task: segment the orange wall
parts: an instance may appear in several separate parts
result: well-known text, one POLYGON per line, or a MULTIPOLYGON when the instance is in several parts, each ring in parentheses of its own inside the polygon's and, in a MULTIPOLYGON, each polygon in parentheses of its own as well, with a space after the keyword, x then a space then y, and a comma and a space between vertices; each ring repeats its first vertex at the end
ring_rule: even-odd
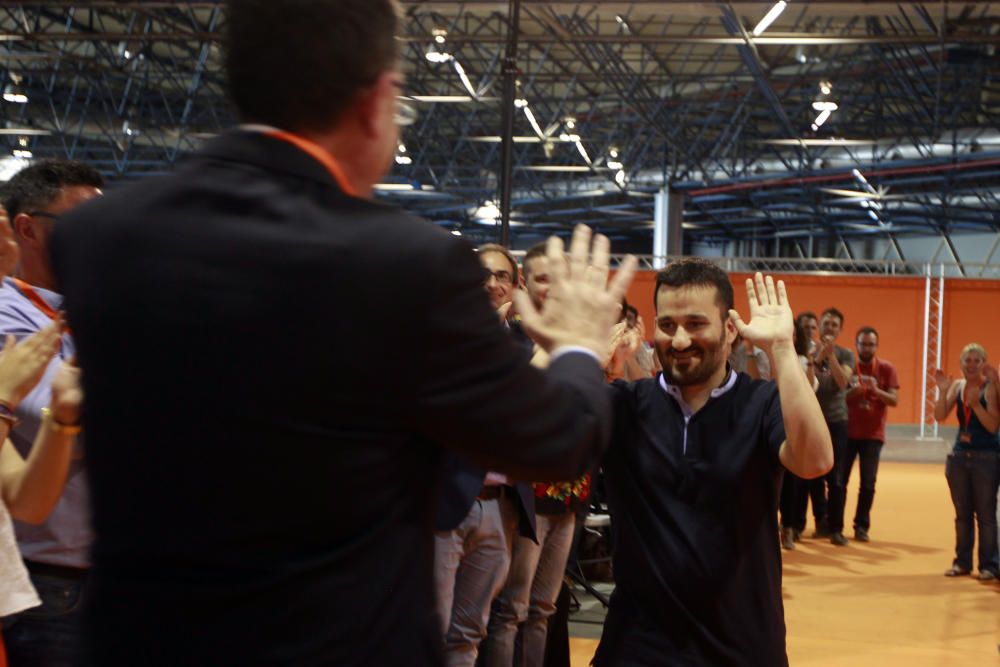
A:
MULTIPOLYGON (((880 332, 879 357, 893 363, 897 369, 900 382, 899 405, 889 410, 889 423, 918 424, 920 419, 925 279, 835 276, 775 275, 785 281, 794 314, 810 309, 818 315, 829 306, 836 307, 845 314, 845 326, 838 343, 853 350, 854 333, 862 326, 872 326, 880 332)), ((958 359, 961 348, 970 341, 980 342, 986 348, 991 364, 1000 363, 1000 281, 950 280, 946 282, 942 354, 945 371, 955 377, 960 375, 958 359)), ((655 271, 643 271, 638 273, 627 295, 628 301, 637 308, 647 324, 647 336, 653 337, 655 271)), ((746 320, 749 316, 745 284, 746 274, 732 274, 737 309, 746 320)), ((955 423, 953 414, 947 423, 955 423)))

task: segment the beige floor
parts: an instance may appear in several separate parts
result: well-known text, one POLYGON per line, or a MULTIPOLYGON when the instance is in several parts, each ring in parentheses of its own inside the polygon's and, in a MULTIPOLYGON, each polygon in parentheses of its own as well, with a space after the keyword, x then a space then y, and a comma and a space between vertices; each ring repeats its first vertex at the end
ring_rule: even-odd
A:
MULTIPOLYGON (((826 541, 806 540, 793 552, 784 552, 784 593, 790 664, 820 667, 980 667, 1000 664, 1000 584, 981 584, 970 577, 954 580, 941 575, 950 565, 954 546, 953 511, 941 465, 912 463, 882 463, 872 526, 872 543, 838 548, 826 541)), ((573 667, 587 666, 596 646, 596 640, 572 639, 573 667)), ((853 514, 857 490, 856 468, 847 507, 848 524, 853 514)))

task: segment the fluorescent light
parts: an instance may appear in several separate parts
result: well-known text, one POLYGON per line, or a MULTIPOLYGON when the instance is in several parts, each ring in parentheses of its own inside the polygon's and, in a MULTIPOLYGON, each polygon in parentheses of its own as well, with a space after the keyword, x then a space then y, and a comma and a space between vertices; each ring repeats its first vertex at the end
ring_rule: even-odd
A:
POLYGON ((406 153, 407 151, 405 144, 401 143, 400 143, 398 147, 399 154, 400 153, 406 153))
POLYGON ((576 123, 575 119, 571 118, 567 118, 565 122, 567 129, 571 130, 575 129, 576 125, 576 123))
POLYGON ((623 169, 623 163, 616 161, 607 161, 607 168, 614 170, 619 170, 623 169))
POLYGON ((832 84, 827 81, 820 82, 820 90, 823 95, 830 95, 832 91, 832 84))
POLYGON ((409 184, 386 183, 374 184, 374 190, 378 191, 391 192, 410 191, 414 190, 413 186, 409 184))
POLYGON ((462 232, 458 230, 453 230, 452 229, 451 234, 455 236, 460 237, 462 236, 462 232))
POLYGON ((400 165, 408 165, 412 164, 412 160, 410 157, 403 155, 396 155, 395 162, 400 165))
MULTIPOLYGON (((487 136, 468 136, 462 137, 462 139, 470 142, 493 143, 500 143, 503 139, 498 135, 489 135, 487 136)), ((542 139, 536 136, 513 136, 513 143, 541 143, 542 139)))
POLYGON ((868 214, 868 215, 872 220, 876 222, 880 222, 879 216, 874 211, 870 210, 869 209, 868 214))
POLYGON ((579 152, 584 160, 588 165, 592 165, 592 161, 581 141, 577 138, 576 142, 576 146, 579 152))
POLYGON ((463 67, 457 59, 452 58, 453 65, 467 91, 474 97, 477 95, 477 91, 472 84, 463 67))
POLYGON ((460 103, 479 102, 496 101, 498 98, 493 97, 489 98, 478 98, 473 96, 461 95, 410 95, 408 96, 400 96, 400 100, 427 103, 460 103))
POLYGON ((528 166, 520 167, 521 170, 540 172, 565 173, 588 173, 592 171, 592 167, 579 165, 532 165, 528 166))
POLYGON ((819 111, 834 111, 838 110, 838 105, 834 102, 815 101, 812 105, 813 109, 819 111))
POLYGON ((867 185, 869 184, 867 180, 864 176, 859 170, 855 168, 851 172, 855 179, 856 179, 863 184, 867 185))
POLYGON ((814 123, 811 126, 812 131, 817 131, 819 128, 819 126, 814 123))
POLYGON ((532 111, 528 106, 524 106, 523 111, 533 129, 539 137, 539 138, 544 139, 545 137, 544 133, 537 121, 532 111))
POLYGON ((619 170, 615 176, 615 182, 620 186, 624 186, 626 178, 626 174, 625 174, 624 170, 619 170))
POLYGON ((514 103, 516 108, 525 108, 529 105, 527 100, 523 98, 518 98, 520 99, 516 99, 514 103))
POLYGON ((453 59, 452 55, 448 53, 438 51, 437 48, 432 45, 430 49, 425 54, 425 58, 430 62, 438 64, 447 62, 453 59))
POLYGON ((830 117, 832 115, 832 111, 828 109, 825 109, 818 115, 813 124, 818 127, 823 125, 830 117))
POLYGON ((611 149, 609 152, 609 157, 613 159, 617 159, 619 157, 619 153, 617 149, 611 149))
POLYGON ((24 160, 29 160, 33 158, 33 154, 32 151, 23 149, 16 149, 12 151, 13 157, 24 160))
POLYGON ((581 139, 580 135, 576 134, 571 134, 563 133, 559 135, 560 141, 568 143, 580 143, 581 139))
POLYGON ((753 30, 752 33, 754 37, 758 37, 767 30, 774 21, 779 17, 788 4, 783 0, 779 0, 768 12, 761 20, 753 30))

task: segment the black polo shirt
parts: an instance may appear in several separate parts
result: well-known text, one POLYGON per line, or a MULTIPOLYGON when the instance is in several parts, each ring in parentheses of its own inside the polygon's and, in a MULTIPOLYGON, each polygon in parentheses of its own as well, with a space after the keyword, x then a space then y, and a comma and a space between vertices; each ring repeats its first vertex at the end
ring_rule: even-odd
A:
POLYGON ((659 378, 611 385, 615 398, 615 433, 603 466, 614 528, 614 566, 617 583, 594 664, 598 666, 687 666, 691 665, 772 667, 787 665, 781 582, 781 563, 776 515, 782 471, 778 453, 785 436, 777 388, 773 382, 756 381, 741 372, 727 389, 717 389, 708 403, 685 423, 686 408, 665 390, 659 378))

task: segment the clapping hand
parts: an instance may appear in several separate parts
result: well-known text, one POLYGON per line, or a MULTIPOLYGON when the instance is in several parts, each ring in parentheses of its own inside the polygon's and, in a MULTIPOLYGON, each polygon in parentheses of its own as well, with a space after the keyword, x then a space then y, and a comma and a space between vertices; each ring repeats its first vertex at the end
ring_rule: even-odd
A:
POLYGON ((40 380, 53 357, 59 349, 62 326, 62 321, 56 321, 18 344, 12 335, 8 335, 0 357, 0 399, 13 409, 31 391, 40 380))
POLYGON ((993 384, 997 384, 1000 379, 1000 372, 998 372, 998 369, 988 365, 986 365, 984 369, 983 374, 987 381, 993 384))
POLYGON ((578 346, 593 351, 599 359, 606 359, 610 351, 611 330, 619 316, 621 301, 635 274, 637 263, 633 256, 627 257, 612 280, 608 283, 610 242, 604 235, 593 236, 590 229, 580 224, 574 231, 569 254, 569 262, 565 261, 563 241, 555 236, 548 240, 547 253, 543 258, 543 270, 550 276, 550 287, 544 310, 540 314, 525 291, 515 291, 514 304, 522 318, 521 323, 527 334, 549 353, 563 346, 578 346))
POLYGON ((67 425, 75 424, 80 421, 83 396, 80 380, 80 370, 74 357, 62 363, 57 370, 51 383, 51 407, 53 418, 57 423, 67 425))
POLYGON ((747 279, 746 285, 750 308, 750 322, 745 324, 737 310, 730 310, 730 316, 740 335, 752 344, 767 350, 778 344, 792 346, 794 325, 792 312, 788 302, 787 294, 784 282, 779 280, 776 285, 771 276, 765 279, 759 271, 753 280, 747 279))
POLYGON ((946 393, 953 383, 953 378, 946 375, 942 369, 935 369, 935 381, 942 394, 946 393))

